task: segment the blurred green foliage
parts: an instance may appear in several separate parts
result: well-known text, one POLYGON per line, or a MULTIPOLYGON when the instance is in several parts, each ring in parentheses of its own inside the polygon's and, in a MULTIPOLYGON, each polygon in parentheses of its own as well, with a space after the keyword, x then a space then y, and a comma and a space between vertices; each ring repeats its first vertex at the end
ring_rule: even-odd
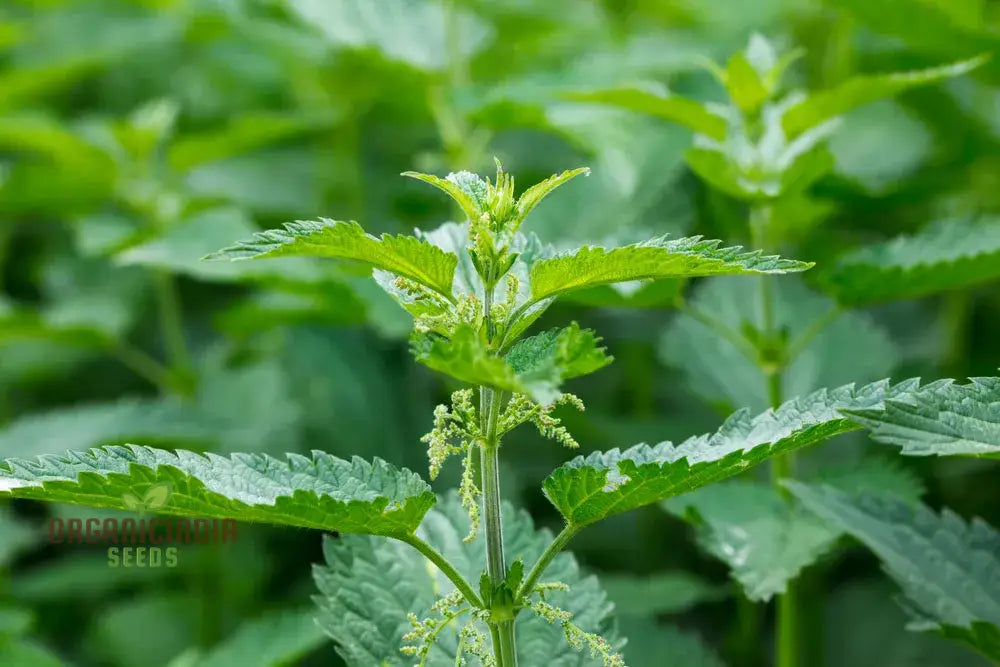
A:
MULTIPOLYGON (((705 103, 726 99, 704 60, 723 62, 757 31, 787 50, 806 50, 783 74, 790 88, 830 89, 854 75, 928 67, 998 50, 1000 7, 985 0, 717 0, 550 0, 7 0, 0 9, 0 457, 29 456, 128 442, 213 451, 309 452, 380 457, 422 471, 432 408, 454 387, 411 362, 406 347, 409 318, 360 271, 306 258, 203 264, 199 257, 261 228, 321 215, 360 222, 371 232, 430 229, 461 214, 401 171, 491 170, 494 154, 525 184, 581 164, 594 172, 567 185, 532 214, 531 229, 556 247, 687 233, 748 243, 747 208, 730 188, 711 189, 697 175, 722 178, 721 171, 684 162, 692 134, 660 119, 573 98, 578 92, 653 83, 705 103)), ((984 280, 997 260, 995 215, 1000 209, 1000 57, 971 74, 854 109, 841 118, 827 145, 832 167, 776 215, 785 247, 766 248, 828 268, 775 283, 777 321, 791 332, 830 307, 818 287, 848 303, 878 302, 855 268, 893 260, 900 244, 859 248, 928 229, 930 247, 982 253, 959 289, 934 296, 936 270, 930 270, 903 300, 840 314, 783 375, 787 395, 882 377, 996 375, 1000 292, 984 280)), ((100 548, 45 544, 46 516, 95 516, 77 509, 17 503, 0 506, 0 666, 242 666, 339 664, 333 647, 310 622, 311 564, 322 561, 321 541, 309 532, 246 527, 236 545, 186 550, 173 570, 109 569, 100 548)), ((767 546, 803 530, 802 549, 836 541, 841 532, 797 514, 781 525, 754 503, 738 511, 693 493, 673 504, 621 515, 581 533, 571 547, 589 569, 607 574, 629 665, 769 665, 772 618, 764 604, 745 601, 724 567, 697 547, 726 558, 725 530, 759 521, 767 546), (701 517, 694 528, 675 517, 695 507, 701 517)), ((594 290, 543 315, 539 329, 571 318, 598 329, 618 363, 570 387, 587 402, 587 413, 564 416, 585 451, 667 440, 711 430, 733 409, 768 405, 760 372, 676 304, 680 286, 656 284, 625 292, 594 290)), ((856 548, 827 555, 802 572, 804 635, 809 664, 893 667, 978 664, 976 655, 933 636, 906 632, 872 556, 856 548)), ((905 459, 897 462, 926 502, 1000 525, 1000 496, 988 461, 905 459)), ((547 526, 558 518, 536 489, 567 453, 522 430, 504 446, 504 494, 547 526)), ((738 328, 758 324, 745 284, 720 279, 693 286, 687 300, 738 328)), ((799 458, 803 475, 896 456, 895 450, 849 434, 799 458)), ((456 485, 457 470, 447 468, 439 488, 456 485)), ((761 487, 760 507, 778 502, 761 487)), ((752 561, 733 576, 754 578, 752 561)), ((785 552, 791 571, 804 564, 785 552)), ((752 108, 755 90, 738 97, 752 108)))

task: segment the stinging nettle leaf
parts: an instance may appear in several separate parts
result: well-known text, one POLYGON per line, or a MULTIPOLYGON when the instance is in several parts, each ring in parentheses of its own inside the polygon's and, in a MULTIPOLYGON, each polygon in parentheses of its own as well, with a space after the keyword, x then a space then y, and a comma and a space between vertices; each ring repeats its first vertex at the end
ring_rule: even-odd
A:
POLYGON ((601 103, 658 117, 683 126, 695 132, 721 141, 726 138, 727 120, 722 114, 714 112, 712 108, 701 103, 681 96, 659 94, 653 91, 635 87, 607 90, 574 92, 565 94, 568 99, 601 103))
POLYGON ((322 218, 317 221, 298 221, 286 223, 283 229, 273 229, 255 234, 252 238, 209 255, 206 259, 225 259, 236 260, 278 256, 308 256, 327 257, 361 262, 415 281, 451 299, 452 282, 458 257, 415 237, 384 234, 379 238, 368 234, 355 222, 343 222, 322 218))
POLYGON ((662 236, 644 242, 610 249, 593 246, 585 246, 555 257, 537 261, 530 269, 531 296, 536 301, 574 290, 627 281, 734 274, 779 274, 802 271, 813 267, 812 263, 786 259, 756 251, 743 251, 741 246, 719 247, 720 241, 692 237, 670 240, 662 236))
POLYGON ((1000 378, 994 377, 971 378, 968 384, 961 385, 947 379, 926 385, 918 391, 888 400, 880 407, 843 409, 841 413, 869 429, 874 440, 901 447, 903 454, 922 456, 939 455, 955 455, 1000 458, 1000 378))
POLYGON ((1000 660, 1000 533, 978 518, 968 523, 947 509, 940 514, 921 504, 911 504, 885 494, 849 495, 826 486, 787 481, 785 486, 811 510, 861 541, 879 556, 889 574, 901 587, 905 596, 905 607, 914 619, 909 628, 915 630, 935 630, 946 636, 966 643, 995 661, 1000 660))
POLYGON ((416 334, 411 339, 411 350, 418 361, 433 369, 470 384, 488 386, 501 390, 528 394, 538 403, 549 404, 559 396, 559 386, 564 380, 591 373, 610 363, 612 359, 599 344, 600 340, 591 330, 581 330, 575 322, 568 327, 547 331, 519 341, 503 358, 491 353, 477 330, 468 324, 459 325, 449 339, 433 334, 416 334))
POLYGON ((864 247, 847 254, 822 279, 830 293, 844 304, 863 304, 903 298, 913 298, 966 287, 1000 278, 1000 218, 991 216, 978 219, 969 218, 941 221, 912 236, 902 236, 880 244, 864 247))
MULTIPOLYGON (((701 547, 728 565, 733 576, 750 599, 765 601, 786 591, 787 582, 797 577, 800 572, 832 549, 843 531, 811 513, 794 500, 790 501, 770 484, 746 480, 733 480, 700 488, 695 491, 664 501, 661 506, 694 524, 701 547)), ((915 475, 890 461, 873 459, 835 473, 824 471, 822 479, 836 488, 853 492, 890 491, 909 502, 918 502, 923 489, 915 475)))
POLYGON ((850 384, 833 390, 824 389, 788 402, 778 408, 753 416, 746 409, 733 413, 717 432, 692 437, 678 445, 666 441, 655 445, 640 444, 624 451, 617 449, 577 458, 556 469, 543 483, 544 493, 571 525, 583 526, 615 514, 682 494, 737 474, 777 454, 795 450, 860 427, 841 415, 838 409, 878 407, 887 399, 904 395, 917 389, 920 381, 912 379, 892 385, 886 379, 858 388, 850 384))
POLYGON ((131 445, 44 456, 33 459, 6 459, 0 466, 0 495, 107 508, 130 509, 123 497, 127 494, 144 493, 151 487, 168 484, 172 492, 168 503, 158 510, 161 514, 259 522, 331 531, 394 535, 412 533, 436 499, 420 476, 377 459, 370 463, 355 456, 350 462, 316 450, 311 458, 291 453, 283 460, 261 454, 235 454, 229 457, 179 450, 175 452, 131 445))
POLYGON ((546 196, 559 187, 579 175, 589 176, 590 172, 589 168, 584 167, 565 171, 559 174, 554 175, 530 187, 522 193, 517 202, 518 215, 523 220, 546 196))
MULTIPOLYGON (((400 652, 402 634, 410 630, 407 613, 425 617, 436 599, 452 590, 451 582, 408 545, 376 537, 347 535, 324 540, 325 565, 315 566, 313 572, 319 594, 313 598, 319 610, 317 622, 338 645, 338 650, 350 667, 413 665, 413 660, 400 652)), ((612 607, 597 578, 583 574, 571 553, 563 552, 554 559, 545 577, 569 585, 569 591, 554 591, 548 600, 573 614, 573 621, 586 630, 602 634, 611 644, 620 644, 611 619, 612 607)), ((429 513, 416 533, 445 556, 467 580, 478 581, 485 557, 485 538, 466 543, 461 538, 468 533, 468 517, 455 493, 448 493, 429 513)), ((596 667, 602 662, 567 646, 560 629, 525 610, 515 620, 519 658, 524 665, 540 664, 573 667, 596 667)), ((512 561, 535 562, 552 538, 547 530, 536 530, 530 516, 505 502, 502 511, 505 547, 512 561)), ((428 655, 427 667, 452 667, 455 663, 458 629, 470 619, 466 614, 444 629, 428 655)), ((479 630, 489 636, 485 624, 479 630)))
POLYGON ((789 108, 783 117, 782 124, 788 136, 795 136, 823 122, 864 104, 896 95, 910 88, 931 84, 967 73, 985 63, 990 58, 987 53, 969 59, 926 69, 877 75, 864 75, 851 78, 832 88, 810 94, 789 108))

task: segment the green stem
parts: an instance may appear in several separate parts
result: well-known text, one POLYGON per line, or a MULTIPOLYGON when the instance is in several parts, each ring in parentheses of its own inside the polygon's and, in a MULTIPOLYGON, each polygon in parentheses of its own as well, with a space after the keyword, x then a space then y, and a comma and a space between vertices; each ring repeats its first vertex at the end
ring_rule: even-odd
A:
POLYGON ((470 604, 478 608, 483 607, 483 603, 471 586, 445 558, 432 547, 419 537, 411 533, 392 536, 396 539, 412 546, 434 564, 462 593, 470 604))
MULTIPOLYGON (((482 415, 485 422, 483 429, 485 439, 480 448, 487 559, 487 574, 494 589, 500 588, 506 578, 506 569, 504 553, 498 455, 499 443, 497 432, 502 396, 490 388, 480 387, 482 415)), ((499 657, 497 667, 517 667, 517 658, 513 619, 496 622, 496 636, 499 640, 499 657)), ((497 653, 496 643, 493 651, 497 653)))
POLYGON ((156 386, 162 391, 166 392, 170 387, 169 370, 163 366, 160 362, 145 352, 124 342, 120 342, 113 350, 113 354, 126 366, 134 372, 156 386))
POLYGON ((583 528, 573 524, 567 524, 548 546, 533 567, 521 586, 516 597, 516 601, 519 605, 532 591, 540 578, 550 563, 565 547, 568 542, 583 528))
POLYGON ((839 305, 834 305, 822 316, 813 321, 810 325, 804 332, 789 343, 784 358, 784 364, 791 364, 817 336, 839 316, 842 312, 839 305))
POLYGON ((156 272, 155 277, 161 323, 167 354, 172 370, 176 372, 185 372, 191 368, 191 364, 187 349, 184 332, 182 314, 176 286, 174 279, 168 272, 161 270, 156 272))
POLYGON ((728 341, 748 359, 756 363, 759 359, 759 353, 749 340, 717 317, 688 303, 683 303, 678 306, 678 310, 706 326, 728 341))
MULTIPOLYGON (((778 597, 777 606, 775 658, 775 667, 797 667, 799 654, 797 618, 798 594, 795 580, 789 580, 785 593, 778 597)), ((770 240, 768 235, 773 209, 770 203, 753 204, 750 213, 750 223, 751 241, 755 249, 765 248, 770 240)), ((775 334, 774 302, 770 281, 765 276, 760 283, 761 324, 764 338, 770 342, 775 334)), ((768 400, 772 408, 780 407, 783 399, 782 374, 787 360, 783 354, 778 363, 770 363, 764 368, 768 400)), ((790 453, 774 457, 771 463, 772 486, 785 497, 789 497, 780 481, 790 476, 794 469, 794 460, 790 453)), ((810 335, 817 335, 821 328, 810 335)))

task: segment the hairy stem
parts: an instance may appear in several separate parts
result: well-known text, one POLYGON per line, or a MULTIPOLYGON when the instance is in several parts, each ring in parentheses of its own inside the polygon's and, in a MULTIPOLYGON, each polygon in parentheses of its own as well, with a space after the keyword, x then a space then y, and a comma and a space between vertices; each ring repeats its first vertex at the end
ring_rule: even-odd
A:
POLYGON ((580 531, 582 527, 572 524, 567 524, 548 546, 527 576, 518 592, 516 599, 519 604, 525 597, 529 595, 550 563, 565 547, 568 542, 580 531))
MULTIPOLYGON (((506 567, 504 553, 498 457, 499 445, 497 429, 503 396, 491 388, 480 387, 481 415, 485 422, 483 429, 485 439, 480 448, 487 558, 487 571, 491 584, 495 587, 501 586, 506 577, 506 567)), ((498 667, 517 667, 517 658, 513 619, 496 623, 496 636, 500 645, 494 644, 494 651, 497 656, 498 667)))
MULTIPOLYGON (((798 593, 795 580, 790 580, 787 584, 786 592, 778 597, 776 614, 775 667, 797 667, 799 654, 797 621, 798 593)), ((773 209, 767 202, 751 206, 749 223, 752 243, 756 249, 763 249, 770 240, 768 235, 773 209)), ((772 408, 780 407, 783 399, 782 374, 787 360, 782 354, 776 361, 768 360, 768 364, 762 369, 765 375, 768 400, 772 408)), ((767 278, 760 278, 761 329, 765 339, 771 342, 776 332, 773 295, 770 282, 767 278)), ((788 497, 781 480, 792 475, 795 461, 789 453, 774 458, 771 463, 772 484, 784 497, 788 497)), ((816 335, 822 328, 818 328, 812 335, 816 335)), ((828 323, 821 320, 821 327, 828 323)))
POLYGON ((396 539, 412 546, 429 560, 447 577, 474 607, 482 607, 483 603, 471 586, 462 576, 441 554, 419 537, 411 533, 392 536, 396 539))

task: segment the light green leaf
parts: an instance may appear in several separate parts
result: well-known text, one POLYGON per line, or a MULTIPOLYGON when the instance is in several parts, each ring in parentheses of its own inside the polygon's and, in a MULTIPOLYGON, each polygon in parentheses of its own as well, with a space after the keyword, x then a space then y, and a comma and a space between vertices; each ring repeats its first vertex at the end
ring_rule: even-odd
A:
POLYGON ((445 178, 441 178, 435 175, 409 171, 405 171, 401 175, 425 182, 434 186, 446 193, 456 202, 465 214, 468 221, 475 221, 485 212, 487 204, 485 200, 487 184, 476 174, 464 171, 450 174, 445 178))
POLYGON ((676 570, 643 577, 613 574, 600 575, 600 581, 609 598, 614 603, 616 615, 645 616, 682 613, 699 604, 718 601, 726 597, 727 592, 725 587, 714 585, 695 575, 682 570, 676 570))
POLYGON ((1000 218, 989 216, 976 219, 965 218, 940 221, 912 236, 902 236, 881 244, 861 248, 847 254, 822 279, 829 292, 844 304, 858 304, 921 296, 963 288, 1000 278, 1000 218))
POLYGON ((788 108, 781 123, 789 136, 795 136, 826 121, 859 106, 881 99, 892 97, 911 88, 931 84, 964 74, 980 66, 990 58, 988 54, 927 69, 878 75, 864 75, 851 78, 832 88, 812 93, 788 108))
MULTIPOLYGON (((314 567, 314 577, 320 594, 314 598, 319 610, 318 622, 334 640, 349 667, 369 667, 373 665, 404 666, 413 662, 399 651, 402 635, 409 631, 408 611, 424 618, 437 597, 453 590, 449 581, 417 552, 403 543, 377 538, 345 536, 324 540, 325 566, 314 567)), ((611 607, 595 576, 584 576, 572 555, 567 552, 558 555, 546 572, 545 581, 561 581, 571 587, 569 592, 555 592, 548 598, 553 604, 574 613, 574 622, 587 631, 599 633, 614 645, 620 644, 610 619, 611 607)), ((466 544, 462 539, 468 532, 468 517, 455 494, 449 494, 429 513, 417 533, 452 562, 466 579, 478 581, 485 559, 484 536, 466 544)), ((516 630, 521 664, 558 665, 562 667, 596 667, 601 662, 567 647, 560 629, 524 611, 516 619, 516 630)), ((509 559, 533 563, 552 539, 547 530, 536 530, 529 515, 504 502, 503 512, 505 545, 509 559)), ((465 616, 442 632, 427 664, 431 667, 452 667, 455 661, 456 631, 469 617, 465 616)), ((479 629, 490 636, 484 624, 479 629)))
POLYGON ((784 259, 758 251, 744 252, 740 246, 719 248, 720 241, 692 237, 670 240, 663 236, 644 242, 610 249, 600 247, 586 246, 552 258, 539 260, 530 269, 531 296, 536 301, 574 290, 618 282, 731 274, 778 274, 807 270, 813 263, 784 259))
POLYGON ((271 286, 289 285, 297 287, 321 284, 325 280, 332 282, 333 278, 314 258, 286 258, 280 261, 274 259, 258 262, 204 262, 199 259, 235 238, 248 237, 255 233, 255 228, 245 212, 235 207, 221 207, 200 211, 155 237, 117 253, 115 259, 120 264, 154 267, 206 281, 265 281, 271 286))
MULTIPOLYGON (((732 481, 701 488, 691 493, 664 501, 663 507, 696 525, 700 545, 709 553, 726 563, 748 598, 763 602, 785 591, 787 583, 831 549, 842 532, 795 503, 789 503, 773 486, 751 481, 732 481)), ((824 476, 825 480, 839 488, 856 492, 866 491, 893 492, 911 502, 916 502, 923 489, 914 476, 901 468, 878 460, 871 460, 848 470, 824 476)))
POLYGON ((789 481, 786 485, 809 509, 858 539, 878 555, 890 575, 901 587, 906 598, 906 606, 914 618, 910 629, 939 631, 947 637, 965 642, 994 660, 1000 660, 1000 534, 978 518, 969 523, 946 509, 940 515, 923 505, 912 505, 887 495, 848 495, 829 487, 789 481))
POLYGON ((490 353, 477 330, 468 324, 458 325, 450 338, 429 334, 415 334, 411 339, 411 350, 416 360, 437 371, 469 384, 484 385, 507 391, 522 392, 527 390, 511 366, 503 359, 490 353))
POLYGON ((581 330, 575 321, 568 327, 550 330, 519 341, 510 350, 504 358, 525 385, 533 388, 532 394, 557 393, 558 386, 564 380, 592 373, 611 363, 613 358, 605 353, 605 348, 599 346, 601 339, 590 330, 581 330))
POLYGON ((879 195, 888 193, 893 186, 916 170, 930 155, 933 148, 933 137, 924 124, 897 102, 890 100, 884 100, 853 110, 842 118, 836 132, 830 137, 829 148, 835 160, 837 173, 858 182, 869 193, 879 195))
POLYGON ((451 24, 447 13, 453 10, 442 2, 418 0, 399 0, 383 6, 375 6, 365 0, 293 0, 288 3, 290 11, 304 22, 315 27, 333 44, 349 49, 374 51, 390 61, 398 61, 419 69, 433 71, 444 71, 455 56, 464 58, 473 55, 487 44, 491 36, 491 29, 475 15, 462 9, 454 12, 454 24, 457 34, 453 43, 445 30, 451 24))
MULTIPOLYGON (((723 413, 742 407, 763 410, 770 405, 767 393, 767 382, 756 348, 751 341, 762 336, 764 325, 760 292, 767 277, 755 279, 721 277, 696 286, 687 306, 675 315, 663 333, 659 346, 660 357, 666 364, 683 372, 689 387, 723 413), (727 329, 728 335, 721 334, 720 328, 727 329)), ((794 276, 769 282, 772 305, 772 326, 787 338, 786 346, 796 346, 797 352, 781 372, 782 391, 784 396, 801 396, 822 387, 838 386, 848 382, 870 382, 890 374, 896 365, 899 355, 891 337, 866 314, 853 312, 836 313, 833 301, 813 291, 794 276), (833 314, 824 327, 815 329, 833 314)))
POLYGON ((273 667, 296 664, 300 659, 324 643, 324 634, 314 620, 312 609, 299 611, 290 610, 271 612, 241 624, 236 631, 192 663, 191 667, 273 667))
POLYGON ((125 510, 124 493, 143 493, 152 486, 168 483, 174 491, 167 505, 159 510, 162 514, 251 521, 343 532, 358 532, 384 535, 405 534, 415 529, 435 500, 428 485, 415 474, 377 459, 370 463, 358 458, 346 461, 316 450, 310 458, 290 453, 284 460, 261 454, 235 454, 228 458, 210 454, 204 455, 182 450, 173 452, 132 445, 117 446, 28 459, 7 459, 0 467, 0 495, 125 510))
POLYGON ((234 260, 288 255, 328 257, 361 262, 415 281, 451 298, 453 277, 458 258, 414 237, 384 234, 380 237, 369 235, 355 222, 340 222, 324 218, 317 221, 299 221, 286 223, 283 229, 275 229, 255 234, 252 238, 212 254, 206 259, 229 259, 234 260))
POLYGON ((717 140, 722 140, 726 137, 727 123, 725 116, 714 111, 711 107, 685 97, 667 94, 662 94, 646 89, 633 87, 607 90, 574 92, 565 94, 567 98, 580 101, 596 102, 651 115, 686 127, 697 133, 705 135, 717 140))
POLYGON ((201 164, 227 158, 320 129, 330 125, 337 119, 329 114, 319 115, 247 111, 231 119, 221 128, 182 136, 172 142, 167 152, 167 158, 172 168, 182 172, 201 164))
POLYGON ((886 401, 882 406, 867 408, 846 408, 842 413, 870 430, 872 437, 877 441, 901 447, 903 454, 923 456, 936 455, 955 455, 1000 458, 1000 378, 994 377, 971 378, 971 383, 962 385, 946 380, 928 384, 918 391, 886 401))
POLYGON ((790 401, 778 408, 753 416, 745 409, 735 413, 714 433, 695 436, 676 446, 667 441, 654 445, 640 444, 624 451, 617 449, 577 458, 558 468, 545 479, 543 487, 546 496, 571 525, 584 526, 612 515, 682 494, 737 474, 777 454, 796 450, 860 427, 841 415, 838 409, 880 406, 886 398, 901 396, 918 388, 917 380, 907 380, 894 385, 882 380, 859 388, 850 385, 830 390, 825 389, 790 401))
POLYGON ((490 386, 502 390, 528 394, 539 403, 549 404, 559 396, 558 387, 564 380, 593 372, 613 361, 598 344, 600 340, 589 330, 582 330, 574 323, 567 328, 552 330, 518 341, 503 359, 491 353, 479 333, 469 325, 459 325, 449 339, 432 334, 415 335, 412 339, 412 350, 416 359, 433 369, 470 384, 490 386))
POLYGON ((32 640, 24 639, 0 642, 0 664, 7 665, 11 667, 67 667, 65 663, 52 652, 32 640))

